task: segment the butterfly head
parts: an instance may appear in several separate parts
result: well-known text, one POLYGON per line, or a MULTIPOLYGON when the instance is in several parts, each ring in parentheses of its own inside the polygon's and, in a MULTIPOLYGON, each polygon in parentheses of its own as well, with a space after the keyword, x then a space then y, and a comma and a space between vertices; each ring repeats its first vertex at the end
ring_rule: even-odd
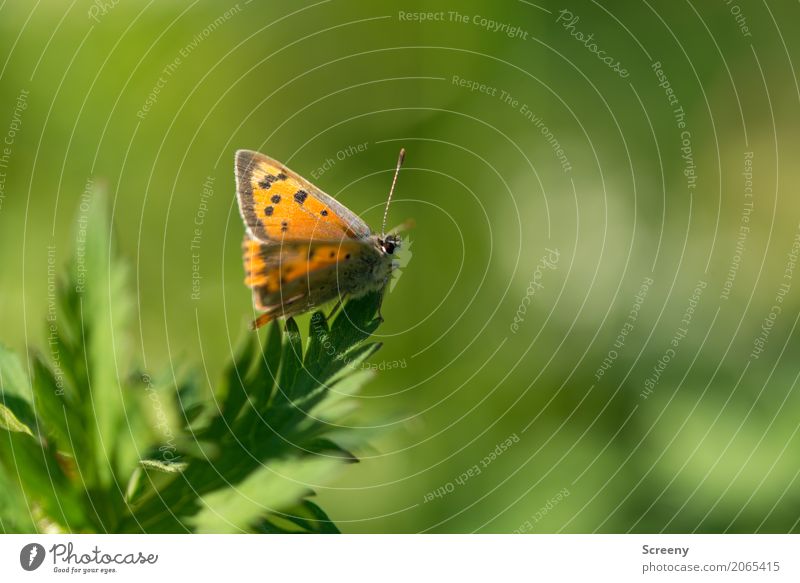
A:
POLYGON ((385 238, 379 238, 378 241, 382 251, 388 255, 393 255, 399 248, 401 244, 401 240, 397 236, 393 234, 385 235, 385 238))
POLYGON ((393 232, 389 234, 381 237, 375 237, 374 243, 379 252, 381 257, 380 266, 376 273, 376 279, 384 278, 383 281, 386 282, 386 278, 397 275, 398 270, 406 267, 411 258, 410 246, 411 241, 406 238, 402 238, 393 232))

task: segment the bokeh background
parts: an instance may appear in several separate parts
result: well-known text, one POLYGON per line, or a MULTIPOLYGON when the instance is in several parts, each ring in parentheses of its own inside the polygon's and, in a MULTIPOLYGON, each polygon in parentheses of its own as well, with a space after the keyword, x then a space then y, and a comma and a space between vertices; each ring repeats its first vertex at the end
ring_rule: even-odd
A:
POLYGON ((192 363, 210 389, 254 313, 239 261, 242 226, 235 203, 234 150, 251 147, 284 161, 378 227, 398 148, 408 151, 389 221, 415 219, 411 259, 384 302, 383 347, 372 362, 377 371, 350 423, 370 444, 356 463, 318 493, 318 500, 344 532, 797 532, 800 519, 798 408, 799 222, 800 86, 796 75, 800 6, 790 2, 415 1, 24 1, 0 2, 0 291, 0 341, 19 350, 46 342, 48 246, 62 266, 73 246, 81 198, 89 179, 106 184, 113 206, 115 234, 133 270, 138 311, 136 360, 152 372, 192 363))

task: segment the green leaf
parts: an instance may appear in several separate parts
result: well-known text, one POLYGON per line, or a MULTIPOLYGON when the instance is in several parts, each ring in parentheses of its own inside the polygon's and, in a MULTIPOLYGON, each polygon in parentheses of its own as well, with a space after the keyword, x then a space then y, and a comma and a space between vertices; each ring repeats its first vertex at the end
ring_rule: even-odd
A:
MULTIPOLYGON (((97 440, 95 467, 101 483, 107 487, 114 483, 114 475, 129 475, 138 462, 138 458, 134 441, 125 437, 127 424, 124 390, 121 380, 130 368, 130 344, 128 336, 131 322, 132 303, 128 291, 127 270, 122 262, 116 261, 104 191, 95 189, 86 220, 85 265, 86 270, 85 291, 80 302, 89 366, 88 386, 84 388, 84 394, 91 393, 90 400, 84 401, 84 418, 93 420, 92 426, 96 428, 97 440)), ((75 256, 74 264, 79 266, 79 255, 75 256)))
MULTIPOLYGON (((0 533, 4 534, 37 532, 38 530, 35 520, 17 480, 9 478, 5 471, 0 471, 0 533)), ((0 462, 0 470, 3 466, 0 462)))
POLYGON ((12 352, 0 343, 0 403, 9 408, 22 422, 31 427, 36 427, 36 422, 33 407, 33 392, 27 375, 23 369, 19 358, 12 352))
MULTIPOLYGON (((272 514, 269 518, 269 525, 280 532, 293 533, 340 534, 339 530, 334 523, 318 505, 307 499, 280 514, 272 514), (301 528, 298 532, 297 527, 301 528)), ((260 524, 259 529, 264 527, 260 524)))
POLYGON ((334 321, 331 327, 331 334, 339 353, 343 354, 371 335, 382 322, 376 315, 381 299, 382 292, 371 292, 362 297, 348 302, 334 321))
POLYGON ((327 349, 330 342, 330 331, 327 319, 322 311, 317 311, 311 316, 309 327, 309 337, 304 364, 307 368, 312 369, 318 368, 324 362, 329 359, 331 355, 327 349))
POLYGON ((281 328, 278 322, 272 322, 269 326, 264 349, 261 353, 252 376, 249 381, 256 389, 254 406, 258 412, 263 412, 273 396, 277 382, 281 360, 282 335, 281 328))
POLYGON ((358 463, 359 459, 353 454, 328 438, 320 438, 312 441, 307 447, 309 452, 339 457, 349 463, 358 463))
POLYGON ((26 433, 32 436, 33 434, 29 427, 20 421, 9 408, 1 404, 0 405, 0 429, 4 429, 11 432, 15 432, 26 433))
POLYGON ((156 470, 161 472, 173 474, 182 472, 189 465, 185 463, 176 463, 160 461, 160 460, 147 459, 141 461, 142 466, 148 469, 156 470))
POLYGON ((57 286, 56 315, 49 321, 47 350, 31 355, 29 379, 18 356, 0 346, 0 532, 62 531, 67 532, 339 532, 320 507, 307 499, 315 485, 328 480, 347 463, 358 460, 350 450, 361 445, 356 435, 340 428, 334 440, 330 425, 354 406, 351 397, 371 375, 357 366, 380 346, 362 343, 381 321, 374 316, 381 296, 375 293, 347 303, 331 327, 322 313, 313 314, 304 355, 302 335, 294 319, 269 325, 262 345, 258 334, 247 334, 213 394, 203 394, 195 376, 170 374, 156 381, 134 367, 130 336, 133 307, 125 264, 117 258, 104 193, 93 189, 68 277, 57 286))
POLYGON ((5 397, 12 396, 16 396, 29 403, 33 403, 33 394, 28 377, 23 368, 18 356, 0 343, 0 393, 5 397))
POLYGON ((248 387, 245 381, 248 371, 252 365, 256 352, 256 345, 252 338, 247 338, 240 346, 236 354, 235 360, 230 364, 226 373, 227 379, 227 391, 222 406, 222 418, 229 426, 239 414, 243 404, 248 400, 248 387))
POLYGON ((304 500, 301 504, 304 510, 308 511, 313 519, 308 521, 310 523, 317 525, 313 531, 323 534, 340 534, 339 530, 323 509, 313 502, 309 500, 304 500))
POLYGON ((282 460, 254 472, 247 478, 234 487, 225 487, 210 493, 201 498, 202 509, 189 521, 199 533, 226 533, 245 532, 251 528, 265 512, 271 512, 289 505, 309 491, 310 485, 328 476, 340 464, 333 460, 322 458, 309 458, 301 460, 282 460))
POLYGON ((42 421, 46 434, 56 441, 61 451, 86 453, 90 445, 85 437, 85 424, 75 413, 74 409, 68 405, 51 372, 47 365, 38 355, 34 355, 33 359, 35 399, 37 413, 42 421))
POLYGON ((289 318, 286 322, 286 328, 284 348, 281 360, 281 367, 277 390, 288 400, 294 398, 296 391, 295 380, 298 373, 303 368, 303 361, 302 338, 294 318, 289 318))
POLYGON ((7 478, 16 483, 16 487, 25 494, 26 498, 34 500, 52 521, 63 525, 67 529, 82 530, 90 520, 81 509, 80 494, 73 489, 59 462, 56 452, 48 445, 40 441, 26 431, 11 431, 0 427, 0 461, 7 478))

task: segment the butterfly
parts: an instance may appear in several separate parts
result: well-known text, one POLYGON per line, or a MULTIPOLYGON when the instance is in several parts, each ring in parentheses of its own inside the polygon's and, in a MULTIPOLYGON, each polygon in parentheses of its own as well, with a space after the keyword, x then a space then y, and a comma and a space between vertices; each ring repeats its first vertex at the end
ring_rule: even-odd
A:
POLYGON ((345 297, 357 298, 371 291, 383 291, 398 265, 394 257, 402 242, 395 233, 385 234, 386 218, 405 151, 401 148, 384 214, 381 235, 372 234, 366 223, 350 210, 278 161, 256 151, 238 150, 235 156, 235 171, 239 209, 246 228, 243 246, 245 284, 252 289, 254 306, 261 313, 251 326, 256 329, 279 317, 291 317, 338 298, 334 313, 345 297))

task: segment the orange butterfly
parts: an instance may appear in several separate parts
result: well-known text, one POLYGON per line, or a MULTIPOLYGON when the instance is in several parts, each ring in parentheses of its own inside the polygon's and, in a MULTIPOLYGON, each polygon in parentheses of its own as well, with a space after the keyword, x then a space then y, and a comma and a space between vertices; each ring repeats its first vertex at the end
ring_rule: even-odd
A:
MULTIPOLYGON (((255 151, 239 150, 236 154, 235 168, 239 208, 247 230, 243 243, 245 282, 252 289, 255 308, 263 313, 252 323, 253 330, 280 316, 288 317, 305 312, 317 306, 338 298, 337 309, 345 296, 358 297, 370 291, 384 289, 397 265, 392 256, 401 244, 396 234, 373 235, 368 227, 357 215, 276 160, 255 151)), ((405 152, 401 149, 384 214, 382 233, 384 233, 388 209, 405 152)))

